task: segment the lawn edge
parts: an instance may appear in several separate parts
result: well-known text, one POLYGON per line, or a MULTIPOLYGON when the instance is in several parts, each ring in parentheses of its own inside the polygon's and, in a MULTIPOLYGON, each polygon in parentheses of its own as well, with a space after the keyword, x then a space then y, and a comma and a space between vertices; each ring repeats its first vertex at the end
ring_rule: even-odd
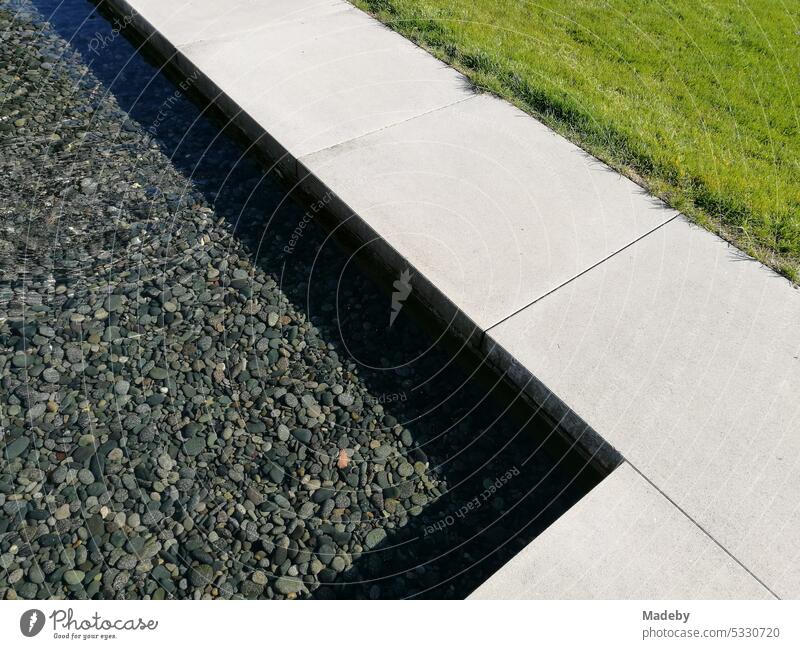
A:
MULTIPOLYGON (((598 133, 582 129, 579 123, 554 115, 564 111, 543 92, 538 100, 544 107, 539 109, 509 88, 506 80, 494 73, 477 69, 464 62, 463 57, 449 53, 445 47, 428 39, 425 28, 412 18, 386 16, 394 7, 390 0, 347 0, 352 4, 438 59, 462 73, 473 85, 476 91, 486 93, 507 101, 567 139, 684 215, 697 225, 711 232, 787 279, 795 286, 800 286, 800 260, 778 251, 748 235, 744 229, 726 221, 723 215, 717 214, 699 205, 688 191, 663 176, 625 161, 610 148, 598 142, 598 133), (499 89, 482 84, 477 77, 482 75, 493 80, 499 89)), ((707 193, 712 201, 722 202, 727 197, 713 193, 696 180, 707 193)), ((643 157, 637 152, 626 149, 627 158, 643 157)))

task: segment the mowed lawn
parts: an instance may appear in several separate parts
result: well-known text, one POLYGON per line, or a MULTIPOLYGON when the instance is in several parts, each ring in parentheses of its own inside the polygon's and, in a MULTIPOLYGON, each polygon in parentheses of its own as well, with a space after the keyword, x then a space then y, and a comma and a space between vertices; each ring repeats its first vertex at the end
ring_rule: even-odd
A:
POLYGON ((800 0, 352 0, 357 5, 466 73, 478 86, 508 98, 612 166, 629 175, 681 211, 796 281, 800 267, 800 0))

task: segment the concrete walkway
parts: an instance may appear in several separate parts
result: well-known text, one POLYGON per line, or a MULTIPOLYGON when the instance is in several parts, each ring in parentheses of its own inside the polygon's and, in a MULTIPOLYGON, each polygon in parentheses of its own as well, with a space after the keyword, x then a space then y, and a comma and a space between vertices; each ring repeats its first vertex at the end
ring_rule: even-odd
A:
POLYGON ((790 284, 713 236, 698 229, 637 186, 504 101, 474 93, 464 77, 342 0, 110 0, 153 44, 190 76, 199 71, 198 86, 310 193, 331 198, 331 210, 373 249, 377 259, 395 272, 412 270, 415 294, 562 423, 587 451, 610 467, 621 453, 628 462, 492 579, 476 596, 617 597, 800 596, 800 329, 800 295, 790 284), (556 580, 551 565, 563 566, 556 580))
POLYGON ((474 593, 470 599, 727 599, 771 599, 771 594, 628 464, 624 463, 474 593))

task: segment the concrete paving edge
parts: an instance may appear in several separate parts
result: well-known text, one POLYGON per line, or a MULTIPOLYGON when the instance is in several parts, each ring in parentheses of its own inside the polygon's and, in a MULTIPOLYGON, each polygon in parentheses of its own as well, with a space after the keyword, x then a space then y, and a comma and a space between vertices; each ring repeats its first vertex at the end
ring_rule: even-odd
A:
MULTIPOLYGON (((325 199, 329 210, 353 237, 362 242, 370 242, 375 251, 371 256, 373 261, 384 272, 396 274, 409 268, 415 278, 415 295, 435 317, 478 353, 482 354, 484 331, 461 310, 402 254, 375 232, 368 222, 352 209, 338 196, 336 189, 324 183, 250 115, 233 101, 199 68, 171 43, 138 11, 126 0, 106 0, 107 4, 121 16, 129 17, 128 21, 145 40, 146 44, 184 75, 195 79, 194 86, 203 96, 216 105, 273 164, 286 179, 297 182, 303 191, 316 198, 325 199)), ((621 454, 615 449, 532 374, 517 366, 509 375, 510 363, 505 368, 493 363, 496 370, 505 376, 552 419, 560 425, 560 430, 585 457, 608 473, 622 462, 621 454)))

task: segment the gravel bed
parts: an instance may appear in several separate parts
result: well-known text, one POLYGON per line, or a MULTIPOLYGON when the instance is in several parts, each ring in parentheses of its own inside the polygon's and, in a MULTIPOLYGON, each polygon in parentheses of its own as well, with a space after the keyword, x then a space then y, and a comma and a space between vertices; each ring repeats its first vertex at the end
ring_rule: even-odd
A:
POLYGON ((364 385, 351 361, 345 361, 279 287, 280 278, 267 272, 195 184, 173 164, 143 126, 131 119, 67 44, 34 13, 14 11, 0 3, 0 172, 4 189, 0 210, 0 598, 298 598, 334 581, 447 490, 411 434, 364 385))

